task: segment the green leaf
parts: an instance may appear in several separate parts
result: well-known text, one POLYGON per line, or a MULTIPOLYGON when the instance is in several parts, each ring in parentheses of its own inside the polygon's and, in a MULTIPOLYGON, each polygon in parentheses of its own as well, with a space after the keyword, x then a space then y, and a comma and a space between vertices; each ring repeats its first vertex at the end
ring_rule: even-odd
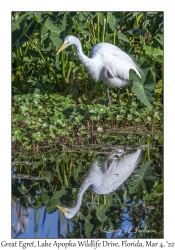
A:
POLYGON ((91 35, 89 31, 87 29, 84 23, 80 21, 75 17, 73 17, 72 20, 73 21, 75 25, 74 26, 76 25, 76 28, 84 34, 90 36, 91 35))
POLYGON ((52 173, 49 171, 42 171, 42 175, 48 179, 51 179, 52 177, 52 173))
POLYGON ((53 24, 51 20, 48 18, 45 22, 44 24, 45 28, 49 30, 51 32, 50 34, 50 38, 53 43, 56 47, 60 47, 62 43, 62 41, 59 37, 61 31, 60 30, 57 26, 53 24))
POLYGON ((163 196, 163 191, 162 193, 158 193, 146 194, 147 195, 143 196, 143 200, 146 201, 154 200, 154 199, 158 197, 163 196))
POLYGON ((90 220, 92 217, 90 213, 89 213, 87 217, 86 215, 85 226, 85 236, 86 234, 87 238, 91 238, 91 234, 93 227, 93 226, 90 222, 90 220))
POLYGON ((52 214, 57 208, 55 204, 50 205, 52 206, 47 206, 47 212, 48 214, 52 214))
POLYGON ((133 31, 132 29, 132 34, 135 35, 143 35, 148 32, 146 31, 148 30, 142 29, 134 29, 133 31))
POLYGON ((67 14, 66 12, 63 17, 60 29, 60 31, 64 31, 66 28, 67 24, 66 20, 67 14))
POLYGON ((142 186, 143 190, 146 190, 146 185, 145 181, 155 182, 155 178, 152 171, 152 166, 151 168, 152 161, 147 161, 141 168, 136 170, 132 177, 131 181, 129 181, 130 186, 129 189, 129 193, 132 194, 138 189, 140 185, 142 186))
POLYGON ((120 32, 118 32, 117 35, 118 35, 118 39, 122 40, 129 43, 128 37, 122 33, 120 32))
POLYGON ((44 12, 37 11, 39 12, 35 12, 33 13, 36 18, 37 23, 38 22, 42 22, 43 20, 42 13, 44 12))
POLYGON ((105 37, 104 42, 112 43, 113 41, 113 34, 107 34, 105 37))
POLYGON ((117 21, 115 17, 110 11, 108 14, 108 19, 109 25, 112 31, 115 30, 116 27, 118 23, 118 19, 117 21))
POLYGON ((66 189, 64 186, 60 191, 56 191, 55 193, 50 200, 52 206, 53 205, 59 205, 60 201, 60 198, 66 193, 66 189))
POLYGON ((80 164, 79 165, 74 172, 74 177, 75 181, 77 181, 79 174, 79 173, 83 171, 83 166, 84 165, 80 164))
POLYGON ((130 80, 134 81, 133 82, 132 90, 136 95, 139 100, 149 108, 152 109, 152 103, 154 99, 154 90, 156 85, 153 78, 151 71, 149 69, 146 75, 144 74, 140 80, 140 78, 135 71, 131 69, 129 73, 130 75, 130 80))
POLYGON ((134 11, 135 12, 129 12, 126 17, 127 17, 127 20, 131 20, 136 16, 140 14, 142 12, 138 12, 134 11))
POLYGON ((30 49, 28 49, 28 54, 32 56, 33 58, 37 58, 41 56, 39 54, 38 51, 30 49))
POLYGON ((41 192, 41 194, 42 200, 45 205, 49 203, 49 197, 47 193, 45 192, 41 192))
POLYGON ((26 18, 28 14, 26 13, 22 15, 15 20, 12 24, 12 31, 13 33, 16 29, 20 29, 20 25, 24 18, 25 19, 26 18))
POLYGON ((24 40, 28 40, 28 38, 26 37, 23 37, 26 34, 29 30, 34 21, 32 20, 28 23, 26 20, 27 19, 22 20, 22 22, 20 22, 18 28, 17 27, 16 25, 18 25, 14 23, 14 26, 11 28, 13 29, 12 36, 12 46, 14 46, 22 37, 24 38, 24 40))
POLYGON ((159 42, 159 44, 163 46, 163 40, 161 36, 160 39, 158 37, 154 37, 155 40, 159 42))
POLYGON ((163 63, 163 50, 159 48, 155 48, 151 46, 145 46, 147 45, 143 46, 143 48, 147 54, 155 60, 161 63, 163 63))
POLYGON ((36 199, 33 204, 34 209, 38 209, 42 207, 42 205, 41 200, 42 202, 41 197, 40 197, 36 198, 36 199))

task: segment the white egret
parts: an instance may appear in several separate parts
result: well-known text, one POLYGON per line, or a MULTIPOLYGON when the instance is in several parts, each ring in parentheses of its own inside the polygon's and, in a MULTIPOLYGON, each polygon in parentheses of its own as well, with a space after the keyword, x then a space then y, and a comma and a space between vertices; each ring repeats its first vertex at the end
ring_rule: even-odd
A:
POLYGON ((71 45, 75 45, 76 47, 77 54, 80 60, 84 65, 92 77, 96 81, 103 81, 107 86, 108 106, 110 106, 110 98, 108 86, 109 87, 113 88, 118 87, 122 87, 130 83, 129 76, 129 70, 131 69, 135 70, 137 74, 141 77, 139 72, 139 68, 132 58, 118 47, 109 43, 103 42, 99 43, 92 48, 90 54, 90 58, 85 55, 82 50, 82 46, 79 39, 73 36, 69 35, 64 40, 64 42, 60 49, 57 51, 56 55, 64 49, 71 45))
POLYGON ((76 198, 76 202, 74 207, 70 208, 64 208, 58 205, 57 206, 64 214, 67 219, 73 218, 79 210, 81 206, 84 192, 85 192, 89 186, 95 193, 100 194, 107 194, 116 190, 131 174, 134 170, 138 163, 141 155, 141 150, 137 149, 136 151, 131 153, 127 153, 122 150, 118 151, 118 159, 112 155, 108 156, 105 162, 100 165, 100 161, 97 159, 95 160, 89 169, 87 174, 80 188, 76 198))

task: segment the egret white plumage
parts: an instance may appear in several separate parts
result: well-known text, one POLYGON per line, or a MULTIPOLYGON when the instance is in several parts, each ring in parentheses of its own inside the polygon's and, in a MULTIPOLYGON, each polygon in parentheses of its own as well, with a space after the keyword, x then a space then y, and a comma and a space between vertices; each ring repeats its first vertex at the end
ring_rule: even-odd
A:
POLYGON ((75 45, 76 47, 77 54, 80 60, 84 65, 92 77, 96 81, 103 81, 107 85, 108 105, 110 107, 110 98, 108 86, 109 87, 113 88, 118 87, 122 87, 130 84, 129 75, 129 70, 131 69, 135 70, 137 74, 141 77, 139 72, 139 68, 132 58, 118 47, 109 43, 102 42, 94 46, 91 50, 90 54, 90 58, 83 53, 82 46, 79 39, 73 36, 69 35, 64 40, 63 44, 56 54, 60 53, 64 49, 71 45, 75 45))
POLYGON ((127 153, 121 150, 117 152, 118 158, 114 157, 112 154, 108 156, 105 162, 100 165, 100 161, 97 159, 95 160, 89 169, 87 174, 80 188, 76 198, 76 202, 74 207, 70 208, 64 208, 58 205, 57 206, 64 214, 67 219, 73 218, 79 210, 81 206, 84 192, 86 191, 89 185, 93 191, 98 194, 107 194, 116 190, 131 174, 134 170, 138 163, 141 155, 141 150, 137 149, 136 151, 131 153, 127 153))

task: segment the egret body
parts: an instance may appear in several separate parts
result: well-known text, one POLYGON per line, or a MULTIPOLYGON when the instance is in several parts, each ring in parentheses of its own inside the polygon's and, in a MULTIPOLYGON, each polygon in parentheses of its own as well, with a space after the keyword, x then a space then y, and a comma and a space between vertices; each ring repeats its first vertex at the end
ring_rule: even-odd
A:
POLYGON ((110 107, 110 98, 109 91, 108 87, 114 88, 119 87, 124 87, 130 83, 129 78, 129 70, 131 69, 135 70, 137 74, 141 77, 139 72, 139 68, 130 56, 123 51, 118 47, 109 43, 103 42, 96 45, 92 48, 90 53, 90 57, 88 57, 84 54, 82 50, 82 46, 79 39, 73 36, 69 35, 64 40, 64 42, 60 49, 57 52, 57 54, 67 47, 71 45, 75 45, 76 47, 77 54, 80 60, 84 65, 92 77, 96 81, 103 81, 107 85, 108 105, 110 107))

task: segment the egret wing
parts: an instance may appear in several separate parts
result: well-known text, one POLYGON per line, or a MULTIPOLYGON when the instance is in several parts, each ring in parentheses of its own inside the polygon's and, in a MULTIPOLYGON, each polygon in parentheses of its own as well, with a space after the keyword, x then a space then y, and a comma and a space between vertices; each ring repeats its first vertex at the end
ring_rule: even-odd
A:
MULTIPOLYGON (((111 78, 116 78, 116 77, 124 80, 128 80, 129 78, 129 69, 134 69, 140 76, 139 69, 139 68, 133 59, 127 54, 119 48, 118 47, 111 44, 105 43, 99 43, 92 48, 90 55, 91 58, 99 58, 99 60, 103 65, 103 70, 106 70, 106 77, 111 78)), ((103 80, 105 79, 100 79, 103 80)))
POLYGON ((93 183, 93 190, 97 193, 102 194, 106 194, 112 192, 118 188, 132 173, 137 165, 138 162, 141 154, 141 150, 139 149, 133 153, 128 154, 124 154, 118 159, 114 159, 111 164, 107 169, 105 173, 103 173, 103 179, 101 176, 101 182, 98 182, 98 185, 94 185, 93 183))

